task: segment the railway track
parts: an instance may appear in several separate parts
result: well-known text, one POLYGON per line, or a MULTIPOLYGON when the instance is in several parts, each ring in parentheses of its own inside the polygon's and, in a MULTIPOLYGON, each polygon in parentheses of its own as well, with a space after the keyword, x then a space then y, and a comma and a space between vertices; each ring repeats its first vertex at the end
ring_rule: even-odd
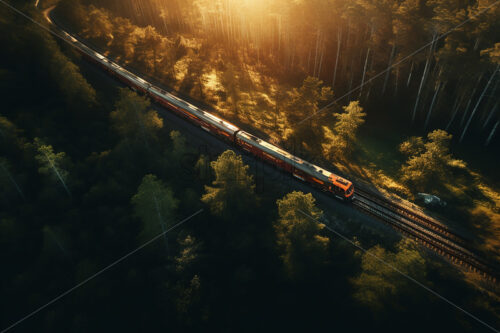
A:
POLYGON ((356 193, 364 197, 369 197, 371 201, 375 201, 379 204, 390 207, 401 215, 407 216, 409 218, 415 221, 421 225, 441 234, 446 237, 458 244, 466 247, 467 241, 463 237, 454 232, 448 228, 434 221, 427 216, 403 206, 393 202, 390 200, 379 195, 372 194, 358 187, 356 189, 356 193))
POLYGON ((353 205, 359 209, 389 224, 396 229, 406 235, 457 264, 481 275, 488 280, 496 283, 499 276, 496 270, 491 267, 488 263, 466 247, 466 241, 461 237, 447 228, 416 212, 412 211, 389 200, 362 190, 356 189, 353 201, 353 205))

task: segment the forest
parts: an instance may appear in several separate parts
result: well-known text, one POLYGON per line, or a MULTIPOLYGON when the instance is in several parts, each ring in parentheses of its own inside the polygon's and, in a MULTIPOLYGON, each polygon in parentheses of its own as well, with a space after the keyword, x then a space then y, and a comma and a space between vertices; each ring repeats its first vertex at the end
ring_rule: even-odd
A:
MULTIPOLYGON (((437 331, 480 332, 491 331, 375 259, 374 255, 460 305, 494 327, 500 326, 498 290, 452 265, 388 228, 364 223, 364 218, 323 201, 317 191, 296 189, 292 182, 280 187, 261 177, 248 157, 226 144, 203 151, 204 138, 182 130, 148 99, 112 80, 50 33, 0 3, 0 79, 0 251, 3 267, 0 277, 0 326, 2 330, 163 232, 164 236, 19 324, 12 331, 60 332, 151 331, 313 331, 317 330, 407 332, 437 331), (368 252, 364 253, 329 230, 334 227, 368 252)), ((111 57, 160 84, 283 147, 289 148, 315 162, 374 183, 379 187, 413 200, 419 191, 437 192, 457 207, 448 214, 468 214, 461 223, 477 235, 478 246, 492 257, 499 256, 500 197, 494 175, 469 166, 459 153, 465 145, 494 154, 497 150, 499 35, 499 7, 474 17, 494 1, 391 0, 272 1, 40 0, 41 10, 56 5, 53 16, 111 57), (379 157, 370 155, 365 136, 373 133, 370 126, 388 123, 383 132, 400 127, 406 134, 397 133, 390 156, 397 156, 395 166, 376 165, 379 157), (432 46, 375 79, 377 74, 431 40, 432 46), (470 17, 467 25, 437 41, 437 36, 470 17)), ((9 2, 38 23, 46 24, 42 12, 30 1, 18 0, 9 2)))
POLYGON ((387 0, 275 1, 168 1, 62 0, 55 10, 58 21, 82 37, 95 48, 136 72, 275 144, 315 163, 359 182, 367 183, 385 193, 423 205, 422 193, 436 195, 446 203, 446 207, 425 207, 449 219, 453 225, 471 235, 473 246, 495 260, 500 259, 500 188, 496 165, 500 160, 499 139, 495 134, 499 123, 499 53, 500 10, 494 1, 393 1, 387 0))
MULTIPOLYGON (((462 141, 476 134, 482 144, 490 144, 495 132, 498 119, 497 106, 499 49, 498 36, 500 11, 492 0, 470 1, 429 0, 425 1, 353 0, 299 1, 276 0, 270 1, 232 1, 79 0, 60 5, 61 11, 69 11, 67 21, 77 22, 78 32, 124 62, 133 64, 138 70, 158 78, 196 98, 210 102, 223 111, 262 118, 260 125, 268 120, 262 114, 271 113, 286 125, 280 139, 287 138, 286 131, 296 131, 299 120, 316 111, 312 106, 303 110, 292 102, 294 93, 290 87, 299 87, 306 77, 316 78, 322 87, 330 87, 335 93, 336 104, 345 105, 356 99, 371 110, 398 105, 397 114, 421 132, 438 128, 448 131, 462 141)), ((328 124, 332 120, 326 116, 319 123, 328 124)), ((332 102, 331 95, 326 100, 332 102)))

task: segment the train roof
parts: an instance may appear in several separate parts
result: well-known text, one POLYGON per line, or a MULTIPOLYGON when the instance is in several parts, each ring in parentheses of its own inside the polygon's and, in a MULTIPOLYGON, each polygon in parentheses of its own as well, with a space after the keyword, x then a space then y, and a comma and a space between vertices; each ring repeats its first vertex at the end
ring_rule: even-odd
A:
POLYGON ((253 135, 244 131, 237 132, 237 137, 250 144, 260 149, 274 157, 284 161, 287 163, 292 165, 296 168, 324 182, 330 182, 345 190, 351 185, 351 182, 328 171, 316 165, 310 163, 296 156, 253 135))
POLYGON ((69 34, 65 32, 65 34, 71 41, 79 46, 85 52, 113 70, 118 72, 134 83, 146 90, 148 89, 153 93, 167 100, 178 107, 187 111, 206 122, 211 124, 229 134, 233 135, 237 132, 237 136, 244 141, 287 163, 292 165, 296 168, 325 182, 330 182, 345 190, 353 183, 322 168, 297 157, 249 133, 242 131, 236 126, 179 98, 171 93, 167 92, 132 73, 103 55, 93 50, 69 34))
POLYGON ((240 129, 238 127, 206 111, 199 109, 199 108, 152 84, 138 76, 101 54, 93 50, 67 33, 65 34, 69 37, 73 43, 78 44, 80 48, 106 66, 117 72, 145 90, 150 89, 151 92, 167 100, 178 107, 183 109, 191 113, 195 116, 229 134, 232 135, 240 129))
POLYGON ((206 122, 211 124, 220 129, 233 136, 239 129, 238 127, 222 119, 187 102, 170 93, 167 92, 153 85, 150 90, 150 91, 154 93, 160 97, 165 99, 182 109, 186 110, 195 116, 201 119, 206 122))

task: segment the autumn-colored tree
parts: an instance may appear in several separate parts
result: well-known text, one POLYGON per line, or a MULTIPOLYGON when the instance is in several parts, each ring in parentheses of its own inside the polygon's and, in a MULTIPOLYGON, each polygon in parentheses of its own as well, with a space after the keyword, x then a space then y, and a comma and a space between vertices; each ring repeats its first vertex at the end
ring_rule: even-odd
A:
POLYGON ((281 199, 277 200, 279 218, 274 226, 281 259, 288 274, 293 279, 297 279, 303 277, 309 270, 321 267, 327 261, 327 251, 329 243, 329 239, 320 234, 325 225, 315 220, 322 216, 322 211, 316 207, 314 198, 311 193, 307 194, 295 191, 288 194, 281 199))
POLYGON ((114 25, 113 35, 114 37, 111 46, 112 50, 124 61, 127 62, 133 60, 135 55, 135 51, 137 40, 135 37, 134 32, 137 27, 132 24, 130 20, 121 17, 117 17, 113 19, 113 27, 114 25))
POLYGON ((133 205, 136 216, 140 218, 142 222, 142 227, 139 235, 140 241, 147 241, 167 230, 169 225, 173 223, 173 219, 175 215, 175 210, 178 206, 178 202, 175 198, 172 190, 164 185, 162 181, 158 179, 155 175, 147 174, 143 179, 139 186, 136 194, 132 197, 131 201, 133 205))
POLYGON ((161 35, 152 26, 148 26, 142 30, 138 36, 135 48, 135 53, 136 59, 140 66, 150 73, 156 76, 157 62, 159 53, 162 45, 163 39, 161 35))
POLYGON ((206 193, 203 195, 201 200, 210 207, 211 212, 216 215, 231 217, 243 212, 250 207, 256 202, 255 185, 253 176, 249 172, 249 166, 245 165, 241 157, 231 150, 227 150, 219 156, 216 161, 211 162, 211 167, 215 174, 215 179, 210 186, 205 186, 206 193))
POLYGON ((323 145, 323 150, 325 154, 329 159, 333 160, 340 157, 348 156, 354 148, 357 138, 357 133, 359 128, 365 121, 366 113, 363 112, 363 108, 359 105, 359 101, 352 101, 349 105, 343 107, 344 112, 340 113, 335 113, 334 116, 337 120, 332 130, 329 126, 323 126, 324 133, 326 142, 323 145))
POLYGON ((84 34, 85 38, 98 39, 102 39, 106 43, 110 42, 113 38, 112 32, 113 30, 113 26, 109 16, 109 12, 99 9, 92 5, 89 5, 88 11, 86 19, 88 20, 84 34))

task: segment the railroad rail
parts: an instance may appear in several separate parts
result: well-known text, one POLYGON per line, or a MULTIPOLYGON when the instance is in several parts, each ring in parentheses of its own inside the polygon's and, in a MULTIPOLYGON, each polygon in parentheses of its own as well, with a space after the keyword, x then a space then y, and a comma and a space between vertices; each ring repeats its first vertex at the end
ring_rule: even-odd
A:
POLYGON ((358 185, 356 188, 356 193, 361 196, 371 198, 369 199, 387 207, 388 206, 393 210, 399 214, 407 217, 413 220, 417 223, 434 231, 439 233, 458 244, 464 246, 468 243, 464 238, 451 230, 445 226, 435 222, 427 216, 403 206, 396 203, 386 198, 381 195, 374 194, 362 189, 358 185))
POLYGON ((432 221, 421 214, 410 210, 378 195, 361 190, 357 188, 353 200, 353 205, 359 209, 387 223, 397 230, 415 240, 421 244, 445 257, 455 263, 481 275, 488 280, 496 283, 499 276, 498 272, 493 268, 484 260, 465 246, 465 240, 447 228, 432 221))

